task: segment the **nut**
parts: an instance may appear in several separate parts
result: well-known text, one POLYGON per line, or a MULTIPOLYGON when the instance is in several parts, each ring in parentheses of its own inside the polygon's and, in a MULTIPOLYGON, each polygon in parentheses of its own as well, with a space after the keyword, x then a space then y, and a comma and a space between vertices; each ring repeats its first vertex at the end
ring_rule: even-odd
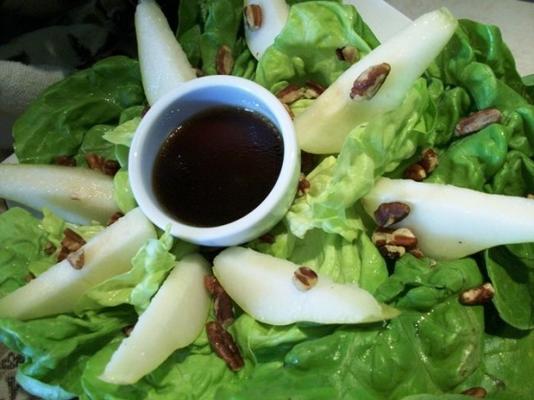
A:
POLYGON ((484 304, 488 302, 494 297, 495 291, 491 283, 487 282, 479 287, 471 289, 465 291, 460 294, 459 299, 460 303, 466 305, 480 305, 484 304))
POLYGON ((461 119, 458 123, 455 128, 455 136, 464 136, 478 131, 493 123, 499 122, 501 120, 502 116, 501 112, 497 109, 493 108, 490 108, 473 113, 468 116, 461 119))
POLYGON ((426 174, 430 174, 431 172, 435 170, 439 163, 438 154, 431 148, 427 148, 429 149, 424 150, 422 154, 422 158, 420 162, 419 163, 423 168, 425 170, 426 174))
POLYGON ((301 196, 307 193, 309 190, 311 186, 310 182, 308 181, 304 175, 305 174, 301 174, 299 178, 298 187, 298 195, 301 196))
POLYGON ((271 244, 275 243, 275 236, 271 234, 267 233, 259 237, 259 240, 262 242, 266 243, 271 244))
POLYGON ((234 61, 230 47, 225 44, 218 49, 216 57, 216 70, 218 74, 223 75, 230 75, 233 69, 234 61))
POLYGON ((115 213, 111 215, 107 222, 107 226, 109 226, 116 222, 116 221, 124 216, 125 215, 121 212, 115 212, 115 213))
POLYGON ((417 245, 417 238, 410 229, 406 228, 390 229, 392 228, 377 228, 373 233, 372 238, 372 242, 378 247, 381 252, 391 258, 395 259, 405 254, 406 250, 411 251, 416 249, 417 245), (391 257, 389 256, 394 253, 399 253, 399 255, 391 257), (387 249, 381 249, 386 246, 390 247, 387 249), (403 250, 396 249, 401 247, 403 250))
POLYGON ((64 230, 64 237, 61 243, 61 248, 58 254, 57 258, 58 262, 64 260, 69 254, 79 250, 86 242, 83 238, 71 229, 68 228, 64 230))
POLYGON ((480 387, 474 387, 463 391, 462 394, 473 397, 478 398, 485 398, 487 394, 487 392, 484 388, 480 387))
POLYGON ((58 156, 54 158, 54 164, 58 165, 67 166, 72 166, 72 167, 76 166, 76 161, 73 156, 63 155, 62 156, 58 156))
POLYGON ((206 324, 206 330, 209 342, 212 348, 217 355, 225 361, 229 368, 233 371, 238 371, 244 366, 244 362, 239 350, 231 335, 229 334, 219 322, 211 321, 206 324))
POLYGON ((376 223, 381 227, 388 227, 396 223, 401 221, 407 217, 410 213, 410 209, 409 205, 401 202, 392 202, 388 203, 383 203, 375 210, 374 215, 376 223))
POLYGON ((244 14, 245 20, 249 29, 254 30, 258 30, 262 25, 262 18, 263 20, 262 10, 261 6, 256 4, 248 4, 244 10, 244 14))
POLYGON ((204 279, 204 284, 209 293, 213 296, 214 300, 214 308, 216 316, 216 320, 224 327, 229 326, 233 322, 235 317, 234 313, 233 304, 231 299, 228 295, 215 277, 210 275, 206 275, 204 279))
POLYGON ((73 268, 78 270, 82 268, 83 267, 85 262, 84 251, 82 250, 78 250, 78 251, 71 253, 67 256, 67 260, 73 268))
POLYGON ((284 104, 289 105, 304 97, 304 93, 303 89, 293 84, 290 84, 276 93, 276 97, 284 104))
POLYGON ((410 229, 406 228, 400 228, 393 231, 391 235, 391 239, 388 245, 390 244, 396 246, 401 246, 408 250, 417 248, 417 239, 414 233, 410 229))
POLYGON ((336 50, 336 54, 337 58, 341 61, 346 61, 350 63, 351 64, 353 64, 360 59, 360 55, 359 51, 356 47, 350 46, 343 46, 345 47, 337 48, 336 50))
POLYGON ((109 176, 113 176, 118 172, 120 168, 120 164, 117 161, 113 160, 105 160, 102 165, 101 170, 103 173, 109 176))
POLYGON ((404 173, 404 178, 406 179, 410 179, 419 182, 423 180, 427 177, 427 174, 424 168, 424 167, 417 163, 416 163, 407 168, 405 172, 404 173))
POLYGON ((314 99, 320 96, 325 90, 325 88, 319 84, 313 81, 308 81, 305 86, 303 90, 303 97, 307 99, 314 99))
POLYGON ((401 246, 389 245, 386 245, 379 247, 379 250, 383 256, 391 260, 396 260, 400 258, 406 253, 406 249, 405 248, 401 246))
POLYGON ((307 291, 314 287, 317 283, 318 279, 318 275, 312 269, 305 266, 301 266, 294 272, 293 277, 293 281, 297 289, 301 291, 307 291))
POLYGON ((371 66, 359 75, 354 82, 350 94, 350 98, 355 101, 370 100, 375 96, 385 81, 391 69, 390 65, 386 63, 371 66))
POLYGON ((98 154, 90 153, 85 155, 86 161, 90 169, 98 170, 109 176, 114 176, 120 168, 119 163, 113 160, 106 160, 98 154))

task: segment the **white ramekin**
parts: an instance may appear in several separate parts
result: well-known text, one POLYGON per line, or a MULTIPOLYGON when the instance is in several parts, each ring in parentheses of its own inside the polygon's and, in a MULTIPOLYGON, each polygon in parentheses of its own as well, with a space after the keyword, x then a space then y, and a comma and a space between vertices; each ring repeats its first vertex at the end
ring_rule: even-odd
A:
MULTIPOLYGON (((129 176, 132 190, 138 204, 147 217, 156 225, 162 229, 169 227, 172 236, 194 243, 209 246, 228 246, 242 243, 257 237, 271 229, 285 214, 293 201, 296 192, 300 170, 300 154, 292 121, 288 113, 278 99, 269 91, 253 82, 242 78, 220 75, 215 75, 194 79, 183 84, 157 101, 143 117, 132 142, 129 157, 129 176), (274 124, 280 131, 283 144, 283 160, 280 174, 270 193, 254 210, 237 220, 224 225, 213 227, 198 227, 185 224, 171 217, 156 199, 152 186, 152 176, 155 159, 162 144, 170 133, 183 121, 195 114, 209 108, 226 105, 243 108, 260 113, 274 124)), ((176 188, 177 192, 188 188, 176 188)))

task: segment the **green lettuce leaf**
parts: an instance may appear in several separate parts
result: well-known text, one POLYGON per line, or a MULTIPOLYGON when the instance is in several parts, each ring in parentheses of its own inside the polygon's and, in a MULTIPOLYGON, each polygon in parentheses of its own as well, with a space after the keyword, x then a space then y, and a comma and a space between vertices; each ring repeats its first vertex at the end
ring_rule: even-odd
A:
POLYGON ((146 309, 152 297, 156 292, 168 273, 175 264, 175 256, 169 252, 173 245, 173 239, 169 233, 165 233, 158 239, 149 239, 132 259, 132 267, 129 271, 111 278, 90 289, 79 302, 77 306, 77 310, 96 309, 106 307, 112 307, 122 304, 132 304, 139 313, 146 309))
POLYGON ((137 207, 137 203, 134 197, 129 181, 129 176, 127 170, 121 168, 115 175, 113 179, 113 198, 115 202, 121 211, 125 214, 133 209, 137 207))
POLYGON ((48 258, 44 250, 48 241, 46 232, 42 230, 37 219, 32 216, 29 212, 20 208, 13 208, 0 215, 0 297, 4 296, 25 284, 30 272, 29 266, 31 262, 48 258))
POLYGON ((121 123, 117 126, 111 130, 107 131, 102 137, 102 138, 111 143, 119 145, 123 145, 129 147, 130 145, 136 130, 141 120, 141 117, 137 116, 126 121, 121 123))
POLYGON ((338 59, 335 50, 347 46, 356 47, 362 56, 368 53, 378 45, 378 41, 371 31, 363 21, 354 7, 340 4, 329 1, 313 1, 300 3, 291 7, 287 23, 275 40, 274 44, 265 52, 258 64, 256 75, 256 81, 265 87, 274 92, 286 86, 288 82, 302 84, 309 80, 324 86, 328 86, 343 72, 351 65, 347 62, 338 59))
POLYGON ((108 311, 90 312, 80 317, 76 317, 69 315, 61 315, 24 322, 10 319, 0 319, 0 340, 10 349, 24 355, 25 361, 19 368, 17 375, 18 382, 30 393, 41 398, 50 399, 70 399, 83 392, 80 377, 88 360, 92 357, 94 353, 104 346, 124 328, 134 322, 135 314, 129 309, 116 309, 108 311))
POLYGON ((310 191, 304 196, 297 199, 286 216, 289 225, 295 235, 302 237, 308 229, 319 228, 326 232, 339 234, 349 241, 354 239, 363 226, 358 217, 352 217, 350 208, 371 189, 378 177, 397 168, 402 161, 412 156, 421 145, 426 144, 427 121, 424 116, 431 104, 425 80, 419 80, 409 92, 400 107, 358 127, 349 134, 337 159, 326 159, 323 163, 327 163, 329 167, 320 164, 307 178, 311 186, 310 191), (318 179, 319 188, 314 187, 318 179))
POLYGON ((46 89, 16 122, 13 128, 15 153, 21 163, 51 163, 56 156, 65 155, 74 156, 87 149, 98 152, 102 151, 105 158, 111 156, 110 148, 101 137, 108 129, 94 127, 100 124, 117 124, 122 111, 134 105, 141 105, 145 100, 137 61, 121 56, 117 56, 100 61, 90 68, 76 73, 46 89), (89 133, 87 140, 84 144, 85 138, 89 133))

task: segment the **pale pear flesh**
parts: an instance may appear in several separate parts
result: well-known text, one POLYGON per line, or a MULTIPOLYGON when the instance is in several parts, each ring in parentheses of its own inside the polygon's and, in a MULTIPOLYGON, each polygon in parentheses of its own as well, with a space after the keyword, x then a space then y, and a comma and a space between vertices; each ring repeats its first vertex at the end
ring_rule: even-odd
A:
POLYGON ((311 106, 295 118, 295 127, 300 147, 307 152, 319 154, 339 153, 347 134, 361 124, 370 121, 373 117, 398 107, 409 89, 433 61, 452 36, 457 26, 457 21, 445 8, 421 16, 396 35, 372 51, 348 69, 313 102, 311 106), (374 97, 368 100, 355 101, 349 97, 355 80, 368 68, 383 63, 389 64, 391 69, 385 81, 374 97))
POLYGON ((289 13, 289 6, 285 0, 246 0, 244 5, 257 5, 261 7, 262 13, 262 25, 257 29, 250 29, 245 20, 245 35, 247 44, 253 56, 259 60, 267 49, 274 43, 275 39, 284 27, 287 21, 289 13))
POLYGON ((155 238, 156 234, 152 225, 138 208, 131 211, 90 240, 81 249, 84 254, 85 263, 81 269, 75 269, 67 259, 58 263, 25 285, 4 297, 0 301, 0 317, 26 320, 64 313, 73 312, 78 301, 87 290, 109 278, 127 271, 131 268, 131 259, 148 239, 155 238))
POLYGON ((113 214, 119 210, 113 199, 113 181, 111 177, 97 171, 85 168, 76 168, 64 166, 52 165, 17 164, 1 164, 0 169, 0 198, 10 200, 39 211, 46 208, 67 221, 78 224, 90 224, 93 220, 105 224, 113 214))
POLYGON ((209 274, 209 265, 205 259, 199 255, 188 255, 178 262, 151 301, 148 307, 140 317, 130 335, 122 341, 119 347, 114 353, 100 378, 107 382, 121 385, 134 383, 155 369, 169 357, 175 350, 188 346, 197 338, 203 329, 207 319, 210 306, 210 297, 204 286, 204 277, 209 274))
POLYGON ((233 247, 224 250, 214 260, 213 272, 230 297, 247 313, 260 322, 275 325, 286 325, 298 322, 311 322, 327 324, 347 324, 379 321, 391 318, 397 315, 397 311, 380 303, 368 292, 353 284, 336 284, 325 275, 319 274, 317 284, 307 291, 300 291, 293 281, 293 274, 299 266, 289 261, 241 247, 233 247))
POLYGON ((141 0, 136 9, 135 18, 135 25, 138 48, 139 59, 144 90, 149 104, 153 105, 157 100, 184 82, 196 78, 196 74, 189 62, 186 55, 169 26, 164 14, 154 0, 141 0))
POLYGON ((449 185, 382 178, 363 199, 363 204, 367 213, 372 216, 381 203, 401 202, 409 205, 411 210, 407 217, 392 227, 409 227, 418 238, 418 245, 426 256, 437 259, 458 259, 495 246, 516 243, 534 242, 534 200, 520 197, 489 194, 449 185))

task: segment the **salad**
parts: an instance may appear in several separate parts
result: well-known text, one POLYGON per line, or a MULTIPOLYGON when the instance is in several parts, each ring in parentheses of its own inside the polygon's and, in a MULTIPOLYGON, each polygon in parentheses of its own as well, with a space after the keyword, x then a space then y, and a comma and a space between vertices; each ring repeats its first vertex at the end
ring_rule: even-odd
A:
MULTIPOLYGON (((0 170, 0 192, 14 170, 18 176, 6 186, 29 205, 42 211, 42 219, 16 206, 0 216, 0 341, 24 357, 16 379, 27 392, 46 399, 248 399, 259 396, 266 399, 463 399, 476 396, 494 399, 531 399, 534 389, 531 373, 534 369, 534 225, 530 195, 534 194, 534 78, 518 75, 512 56, 496 27, 462 19, 426 68, 403 91, 398 104, 370 113, 367 120, 354 122, 337 151, 328 150, 302 154, 303 176, 296 199, 284 219, 268 234, 216 258, 217 251, 178 240, 144 222, 128 184, 128 154, 130 142, 148 104, 138 61, 122 56, 108 58, 55 84, 43 93, 16 122, 13 133, 20 168, 0 170), (210 340, 210 325, 135 383, 126 385, 102 380, 112 357, 140 319, 158 318, 149 308, 176 274, 175 263, 194 264, 199 252, 215 264, 214 273, 221 283, 206 284, 215 298, 225 289, 236 304, 224 331, 234 339, 242 361, 232 364, 219 357, 210 340), (298 266, 306 290, 324 280, 335 286, 357 288, 369 304, 381 305, 376 314, 340 323, 311 309, 304 319, 279 313, 264 319, 240 295, 245 281, 228 280, 238 256, 255 268, 255 259, 298 266), (462 243, 442 245, 436 224, 450 228, 473 246, 465 250, 462 243), (48 185, 77 189, 80 197, 58 200, 49 195, 48 185), (101 268, 84 282, 71 278, 70 267, 83 269, 89 265, 101 268), (470 229, 481 221, 488 238, 469 238, 470 229), (45 289, 52 293, 64 284, 69 296, 39 298, 45 289), (414 231, 437 235, 428 246, 422 234, 413 242, 410 220, 414 231), (35 284, 56 270, 57 285, 35 284), (100 256, 85 265, 83 248, 100 256), (428 196, 428 188, 447 188, 436 197, 428 196), (86 182, 97 182, 94 193, 85 194, 86 182), (390 242, 400 230, 404 240, 401 244, 390 242), (19 302, 5 302, 17 293, 24 293, 19 302), (76 165, 68 170, 51 164, 76 165), (41 289, 23 292, 30 284, 41 289)), ((180 1, 177 38, 190 64, 204 74, 229 73, 256 81, 278 95, 297 120, 320 101, 322 93, 381 44, 354 7, 335 1, 289 1, 287 21, 261 56, 248 50, 242 0, 180 1)), ((219 318, 211 300, 203 307, 209 321, 219 318)), ((271 301, 284 299, 284 292, 275 288, 271 301)), ((190 276, 210 267, 192 267, 190 276)), ((354 98, 368 95, 353 88, 354 98)), ((339 119, 336 124, 345 127, 352 123, 339 119)), ((335 315, 341 306, 330 309, 335 315)))

